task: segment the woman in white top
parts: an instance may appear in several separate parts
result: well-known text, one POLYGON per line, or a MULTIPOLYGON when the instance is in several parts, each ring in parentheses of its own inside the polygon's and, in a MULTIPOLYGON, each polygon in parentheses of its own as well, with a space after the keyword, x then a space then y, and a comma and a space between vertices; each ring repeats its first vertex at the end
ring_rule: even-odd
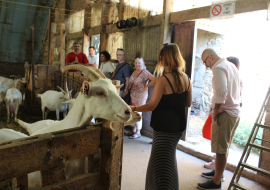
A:
POLYGON ((106 51, 104 51, 100 53, 100 57, 101 63, 100 68, 99 68, 102 73, 107 77, 105 78, 109 78, 110 80, 112 73, 115 69, 114 65, 110 62, 109 61, 111 58, 110 54, 106 51))

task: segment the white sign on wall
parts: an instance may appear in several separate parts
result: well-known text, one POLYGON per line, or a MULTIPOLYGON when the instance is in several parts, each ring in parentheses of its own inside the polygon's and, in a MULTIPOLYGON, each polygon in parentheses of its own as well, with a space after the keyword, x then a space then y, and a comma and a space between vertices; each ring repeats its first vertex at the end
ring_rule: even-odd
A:
POLYGON ((230 18, 234 17, 235 9, 235 1, 228 1, 230 2, 215 3, 211 5, 210 14, 210 18, 211 20, 215 19, 219 19, 230 18))

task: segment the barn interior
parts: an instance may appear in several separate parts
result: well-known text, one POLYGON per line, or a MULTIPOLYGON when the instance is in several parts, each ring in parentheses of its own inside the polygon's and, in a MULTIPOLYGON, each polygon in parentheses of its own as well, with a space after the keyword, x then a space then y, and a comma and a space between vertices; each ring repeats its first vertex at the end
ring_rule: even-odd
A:
MULTIPOLYGON (((135 68, 133 60, 137 57, 143 57, 147 71, 153 74, 157 64, 159 52, 166 43, 174 43, 178 45, 186 64, 186 73, 189 77, 193 86, 192 105, 187 111, 187 128, 177 147, 177 156, 179 176, 180 189, 196 189, 197 183, 202 181, 200 174, 203 170, 203 164, 212 160, 213 156, 210 150, 210 141, 202 138, 202 129, 209 112, 212 94, 212 72, 204 66, 201 55, 204 48, 212 48, 223 57, 235 56, 240 58, 241 66, 240 73, 244 81, 242 121, 237 138, 243 138, 233 143, 226 167, 224 189, 233 188, 230 183, 237 168, 248 139, 261 108, 262 102, 268 105, 260 118, 260 125, 270 126, 270 99, 264 99, 269 87, 269 75, 270 68, 268 52, 270 25, 268 19, 270 0, 226 0, 222 1, 204 0, 70 0, 0 0, 0 21, 1 46, 0 63, 2 67, 0 77, 12 78, 11 75, 22 76, 26 82, 25 94, 17 116, 22 121, 32 123, 42 120, 41 100, 36 96, 50 90, 60 91, 57 87, 73 89, 72 96, 81 91, 81 86, 85 80, 93 82, 89 78, 61 71, 65 66, 65 60, 68 53, 73 51, 73 43, 78 42, 83 53, 88 57, 90 45, 95 47, 97 57, 103 51, 108 51, 111 56, 111 61, 116 67, 118 63, 116 53, 118 48, 125 49, 125 59, 133 72, 135 68), (234 3, 233 15, 213 18, 213 6, 219 3, 234 3), (126 27, 126 21, 134 17, 137 23, 126 27), (246 134, 242 133, 248 127, 246 134)), ((151 140, 154 131, 150 126, 151 112, 143 112, 142 117, 142 138, 131 140, 123 136, 124 130, 129 131, 128 127, 124 128, 123 122, 113 122, 109 119, 89 126, 75 126, 79 128, 56 132, 30 137, 23 136, 19 139, 4 142, 0 140, 0 189, 135 189, 144 189, 146 169, 151 149, 151 140), (83 172, 69 178, 63 175, 67 164, 78 158, 84 159, 83 172), (32 188, 29 173, 40 170, 41 183, 32 188)), ((240 189, 270 189, 270 128, 265 127, 259 130, 258 145, 265 147, 252 150, 247 160, 249 167, 243 169, 239 183, 246 187, 236 187, 240 189), (253 167, 260 168, 254 171, 253 167)), ((5 101, 2 97, 0 129, 7 128, 29 135, 31 134, 11 118, 8 123, 5 101)), ((148 88, 148 102, 151 98, 155 86, 148 88)), ((55 112, 49 112, 48 119, 56 120, 55 112)), ((113 81, 116 86, 120 81, 113 81)), ((61 120, 64 116, 60 113, 61 120)))

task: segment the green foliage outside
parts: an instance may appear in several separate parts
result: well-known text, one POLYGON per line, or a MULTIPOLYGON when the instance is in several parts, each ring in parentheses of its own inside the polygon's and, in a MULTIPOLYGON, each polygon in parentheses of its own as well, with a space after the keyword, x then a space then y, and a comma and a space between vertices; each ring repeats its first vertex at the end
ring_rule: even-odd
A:
MULTIPOLYGON (((241 146, 245 146, 251 133, 252 129, 254 125, 254 123, 249 122, 246 120, 241 121, 241 119, 237 129, 236 130, 233 141, 241 146)), ((263 130, 264 129, 260 128, 257 134, 257 138, 263 139, 262 138, 263 130)), ((254 143, 260 145, 261 143, 261 141, 256 139, 254 143)), ((260 150, 256 149, 253 148, 254 151, 258 153, 259 151, 260 150)))

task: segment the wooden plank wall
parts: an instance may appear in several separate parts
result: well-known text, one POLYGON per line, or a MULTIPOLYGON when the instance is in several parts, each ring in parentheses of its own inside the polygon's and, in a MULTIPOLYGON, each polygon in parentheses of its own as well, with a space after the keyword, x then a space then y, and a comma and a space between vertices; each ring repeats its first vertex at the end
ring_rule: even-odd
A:
POLYGON ((67 189, 71 188, 82 189, 96 189, 99 185, 100 173, 89 173, 89 171, 93 169, 88 169, 88 157, 94 157, 92 155, 99 152, 101 124, 93 126, 81 127, 47 134, 14 140, 0 144, 0 181, 4 181, 13 178, 18 178, 12 182, 14 182, 13 187, 17 189, 28 189, 28 181, 27 174, 36 171, 41 171, 42 190, 57 189, 67 189), (84 174, 65 180, 64 170, 65 162, 86 156, 85 163, 86 169, 84 174))

